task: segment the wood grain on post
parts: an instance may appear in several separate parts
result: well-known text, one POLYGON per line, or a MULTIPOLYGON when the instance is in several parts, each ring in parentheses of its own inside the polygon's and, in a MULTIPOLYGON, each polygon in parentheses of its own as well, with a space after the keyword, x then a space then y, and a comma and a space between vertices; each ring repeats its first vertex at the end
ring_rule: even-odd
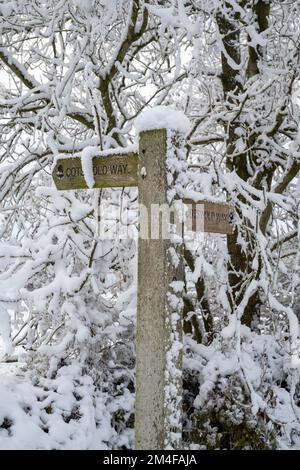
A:
MULTIPOLYGON (((182 343, 182 319, 179 313, 175 319, 175 326, 172 308, 168 302, 170 291, 170 282, 183 279, 182 261, 176 268, 169 260, 170 250, 175 247, 169 239, 151 239, 150 214, 152 205, 168 205, 167 194, 167 169, 166 165, 167 149, 167 133, 165 129, 141 132, 139 147, 139 203, 146 207, 148 211, 148 238, 140 238, 138 250, 138 289, 136 353, 137 357, 136 372, 135 437, 135 448, 139 450, 164 449, 172 433, 179 435, 182 430, 173 428, 168 418, 170 401, 169 393, 177 394, 174 403, 180 408, 175 411, 181 416, 182 379, 179 373, 175 387, 168 387, 168 360, 172 346, 171 342, 176 340, 182 343), (176 331, 171 332, 172 323, 176 331)), ((175 366, 181 371, 182 351, 177 358, 175 366)), ((180 448, 179 440, 176 448, 180 448)))

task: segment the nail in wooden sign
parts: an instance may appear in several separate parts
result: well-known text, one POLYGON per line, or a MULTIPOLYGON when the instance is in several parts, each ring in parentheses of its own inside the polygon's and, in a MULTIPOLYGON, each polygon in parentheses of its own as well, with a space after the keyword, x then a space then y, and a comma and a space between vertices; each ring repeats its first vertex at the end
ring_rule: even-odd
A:
MULTIPOLYGON (((122 187, 126 186, 129 187, 138 185, 138 154, 133 152, 128 154, 105 157, 94 157, 92 161, 92 169, 95 182, 94 188, 122 187)), ((82 169, 81 159, 78 157, 72 158, 58 159, 52 174, 57 190, 89 189, 82 169)))
POLYGON ((195 232, 201 230, 212 233, 229 234, 233 234, 233 227, 231 222, 233 207, 227 204, 204 201, 195 202, 191 200, 187 199, 183 202, 189 206, 188 209, 186 224, 187 228, 195 232))

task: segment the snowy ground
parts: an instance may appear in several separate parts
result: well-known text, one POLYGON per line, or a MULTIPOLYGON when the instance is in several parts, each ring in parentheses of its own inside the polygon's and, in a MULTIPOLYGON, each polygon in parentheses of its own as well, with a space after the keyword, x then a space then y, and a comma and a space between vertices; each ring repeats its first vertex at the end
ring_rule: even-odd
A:
POLYGON ((133 437, 131 430, 126 431, 120 437, 111 426, 111 410, 104 395, 96 395, 90 377, 81 377, 75 366, 62 368, 57 378, 48 383, 44 381, 44 387, 34 385, 29 373, 22 369, 22 364, 16 363, 10 364, 0 363, 0 450, 41 449, 95 449, 102 450, 110 448, 110 444, 131 446, 133 437))

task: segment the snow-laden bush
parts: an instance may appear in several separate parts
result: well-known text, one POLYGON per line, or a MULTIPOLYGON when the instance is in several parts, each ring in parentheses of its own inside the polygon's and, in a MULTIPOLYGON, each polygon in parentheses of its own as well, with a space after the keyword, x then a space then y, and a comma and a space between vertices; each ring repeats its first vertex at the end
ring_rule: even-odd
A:
POLYGON ((61 366, 55 378, 50 379, 30 377, 28 373, 6 376, 1 375, 0 394, 1 398, 0 411, 0 449, 92 449, 131 448, 133 444, 133 430, 124 423, 132 411, 133 397, 125 386, 118 389, 113 387, 113 380, 110 376, 109 389, 100 391, 94 384, 91 377, 84 374, 79 366, 61 366))
POLYGON ((291 368, 289 345, 285 340, 276 341, 273 336, 253 332, 243 325, 239 348, 236 348, 237 338, 214 340, 209 346, 199 345, 190 338, 186 338, 185 379, 185 411, 186 427, 184 431, 188 445, 194 443, 205 449, 287 449, 300 446, 300 432, 299 391, 295 386, 299 380, 299 368, 291 368))

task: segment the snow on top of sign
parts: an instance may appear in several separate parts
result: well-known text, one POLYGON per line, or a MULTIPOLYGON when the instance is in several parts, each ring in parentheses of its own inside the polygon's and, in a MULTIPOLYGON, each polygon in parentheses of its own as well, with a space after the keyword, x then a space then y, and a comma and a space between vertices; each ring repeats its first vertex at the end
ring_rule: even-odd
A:
POLYGON ((120 147, 112 148, 105 150, 98 150, 97 156, 101 157, 112 156, 124 155, 128 153, 137 153, 138 151, 138 146, 135 144, 124 147, 120 147))
POLYGON ((95 181, 93 173, 93 166, 92 162, 93 158, 99 154, 99 151, 97 147, 93 147, 89 146, 82 151, 81 155, 81 159, 82 169, 86 183, 88 187, 89 188, 93 188, 95 181))
POLYGON ((191 124, 189 120, 182 111, 179 111, 167 106, 157 106, 150 109, 145 110, 139 115, 135 121, 135 126, 138 133, 148 130, 160 129, 165 128, 174 130, 179 132, 183 134, 187 134, 190 130, 191 124))
POLYGON ((61 153, 54 156, 53 166, 53 170, 56 165, 58 160, 64 159, 81 158, 84 152, 87 151, 87 154, 90 154, 92 148, 94 152, 93 156, 102 157, 114 156, 123 155, 129 153, 138 153, 138 144, 134 144, 126 147, 119 147, 102 150, 97 146, 89 146, 79 152, 69 153, 61 153))
POLYGON ((189 189, 187 189, 183 191, 183 198, 186 200, 190 200, 196 203, 207 202, 215 203, 219 204, 228 205, 228 202, 220 199, 214 196, 207 195, 200 193, 197 191, 189 189))

